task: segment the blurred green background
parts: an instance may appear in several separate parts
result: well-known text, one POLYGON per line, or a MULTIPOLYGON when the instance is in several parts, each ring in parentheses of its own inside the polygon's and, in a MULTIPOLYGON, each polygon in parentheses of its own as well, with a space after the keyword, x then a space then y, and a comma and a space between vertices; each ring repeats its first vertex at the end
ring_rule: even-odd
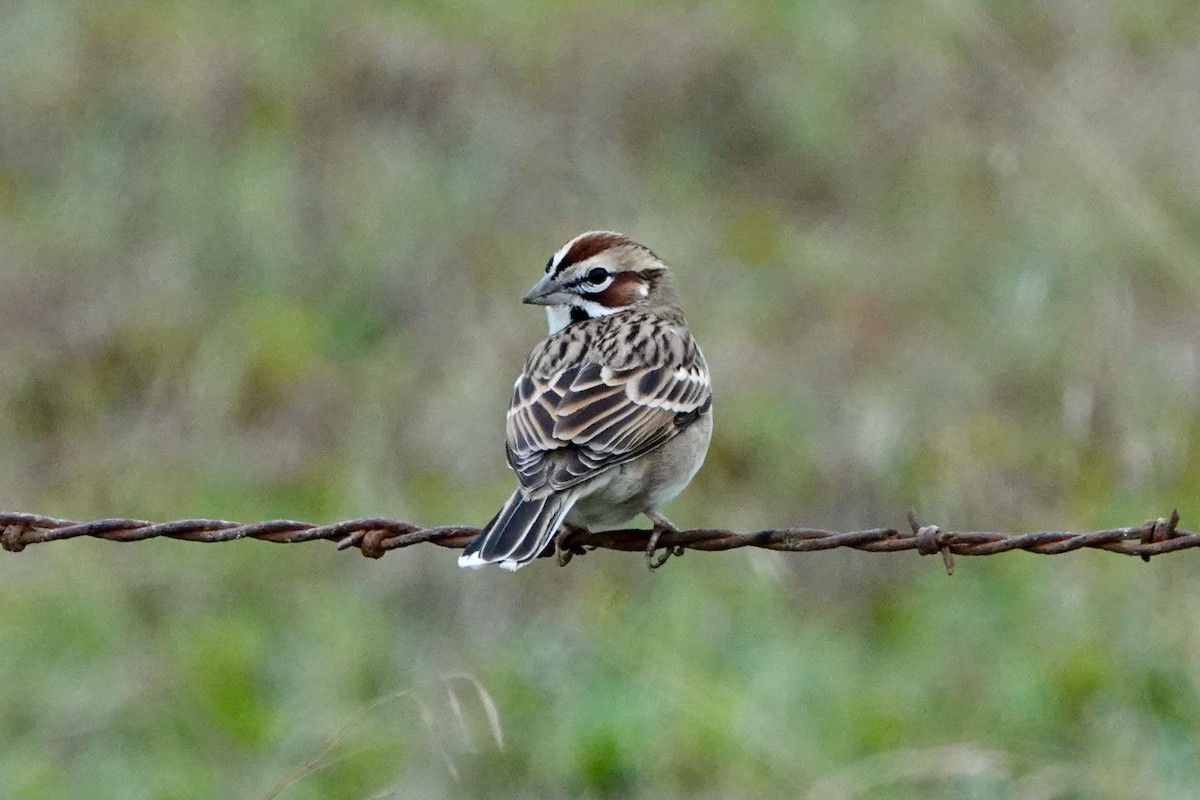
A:
MULTIPOLYGON (((554 2, 258 3, 116 2, 0 3, 0 508, 69 517, 338 519, 381 514, 432 524, 484 523, 514 486, 503 459, 503 417, 513 377, 546 323, 517 301, 561 242, 591 227, 626 231, 671 263, 716 383, 716 433, 705 469, 667 512, 682 526, 901 526, 908 507, 950 529, 1026 530, 1134 525, 1179 507, 1185 529, 1200 524, 1200 19, 1194 2, 769 2, 666 4, 554 2)), ((916 554, 689 554, 651 575, 640 556, 595 552, 562 569, 543 561, 517 574, 458 571, 453 552, 426 546, 372 561, 327 546, 71 541, 0 556, 0 798, 764 797, 849 798, 1171 798, 1195 796, 1200 764, 1200 557, 1188 552, 1143 562, 1102 553, 960 559, 954 577, 916 554)))

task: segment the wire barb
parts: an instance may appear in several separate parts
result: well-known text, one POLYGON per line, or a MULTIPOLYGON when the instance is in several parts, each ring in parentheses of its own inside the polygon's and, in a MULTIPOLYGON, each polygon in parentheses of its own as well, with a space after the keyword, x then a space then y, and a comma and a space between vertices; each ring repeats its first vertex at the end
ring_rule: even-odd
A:
POLYGON ((908 520, 916 542, 916 548, 921 555, 941 554, 943 562, 947 575, 952 575, 954 566, 953 555, 944 539, 943 533, 937 525, 922 525, 915 511, 910 509, 908 513, 908 520))
MULTIPOLYGON (((1151 519, 1137 526, 1082 533, 1055 530, 1016 535, 986 531, 950 532, 936 525, 924 525, 913 511, 909 513, 909 530, 883 528, 846 532, 801 528, 774 528, 746 534, 712 527, 688 530, 664 529, 644 529, 625 529, 591 532, 574 527, 565 529, 540 555, 554 557, 564 565, 570 558, 596 548, 646 553, 650 543, 675 555, 690 550, 710 552, 750 547, 786 552, 807 552, 846 547, 868 552, 914 550, 923 555, 941 554, 947 572, 952 574, 955 556, 984 556, 1018 549, 1048 556, 1088 548, 1144 558, 1200 546, 1200 534, 1178 529, 1180 515, 1176 509, 1169 518, 1151 519)), ((479 532, 478 528, 459 526, 424 528, 405 521, 385 518, 360 518, 324 525, 288 520, 272 520, 248 524, 224 520, 190 519, 158 523, 129 519, 104 519, 80 522, 33 514, 0 512, 0 546, 8 552, 19 552, 29 545, 86 536, 124 543, 162 537, 197 542, 221 542, 249 538, 278 543, 330 540, 341 549, 356 547, 367 557, 378 558, 389 551, 427 543, 462 550, 479 532)))

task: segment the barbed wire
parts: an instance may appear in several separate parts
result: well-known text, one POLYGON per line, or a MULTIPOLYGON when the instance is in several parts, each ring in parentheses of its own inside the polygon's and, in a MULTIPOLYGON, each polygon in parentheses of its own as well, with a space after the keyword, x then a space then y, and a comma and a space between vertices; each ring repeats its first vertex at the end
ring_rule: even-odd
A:
MULTIPOLYGON (((740 533, 714 527, 656 532, 646 529, 622 529, 593 532, 568 527, 540 556, 557 556, 561 565, 591 549, 645 552, 652 557, 654 549, 664 549, 663 559, 649 561, 654 568, 668 556, 689 550, 712 552, 748 547, 787 552, 810 552, 845 547, 871 552, 914 550, 923 555, 941 554, 948 572, 953 570, 953 556, 981 556, 1019 550, 1045 555, 1054 555, 1089 548, 1144 558, 1200 546, 1200 533, 1178 530, 1179 514, 1175 510, 1170 517, 1150 520, 1136 526, 1081 533, 1053 530, 1016 535, 989 531, 954 532, 922 523, 909 511, 909 529, 881 528, 847 532, 791 527, 740 533)), ((104 519, 80 522, 33 514, 0 512, 0 546, 10 552, 19 552, 29 545, 87 536, 125 543, 161 537, 196 542, 223 542, 250 538, 277 543, 294 543, 321 540, 335 541, 340 549, 357 548, 367 557, 378 558, 388 551, 428 543, 461 550, 479 533, 479 528, 459 526, 425 528, 405 521, 386 518, 360 518, 324 525, 288 520, 272 520, 248 524, 226 520, 190 519, 156 523, 137 519, 104 519)))

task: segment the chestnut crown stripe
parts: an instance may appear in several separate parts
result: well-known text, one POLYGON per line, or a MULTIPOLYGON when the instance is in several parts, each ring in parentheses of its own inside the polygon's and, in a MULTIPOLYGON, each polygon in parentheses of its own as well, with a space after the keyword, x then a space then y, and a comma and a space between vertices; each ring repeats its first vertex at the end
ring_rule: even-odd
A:
POLYGON ((649 251, 644 246, 637 243, 622 234, 609 231, 596 231, 581 235, 570 243, 558 261, 552 256, 547 266, 547 272, 552 271, 556 274, 569 267, 617 246, 633 246, 649 251))

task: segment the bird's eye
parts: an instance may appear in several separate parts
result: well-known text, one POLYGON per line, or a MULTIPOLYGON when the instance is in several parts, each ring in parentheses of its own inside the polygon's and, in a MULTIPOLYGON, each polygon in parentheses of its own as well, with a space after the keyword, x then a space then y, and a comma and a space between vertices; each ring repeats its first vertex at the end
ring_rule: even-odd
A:
POLYGON ((587 274, 586 278, 589 283, 598 284, 603 282, 608 276, 608 272, 603 268, 597 267, 590 270, 587 274))

